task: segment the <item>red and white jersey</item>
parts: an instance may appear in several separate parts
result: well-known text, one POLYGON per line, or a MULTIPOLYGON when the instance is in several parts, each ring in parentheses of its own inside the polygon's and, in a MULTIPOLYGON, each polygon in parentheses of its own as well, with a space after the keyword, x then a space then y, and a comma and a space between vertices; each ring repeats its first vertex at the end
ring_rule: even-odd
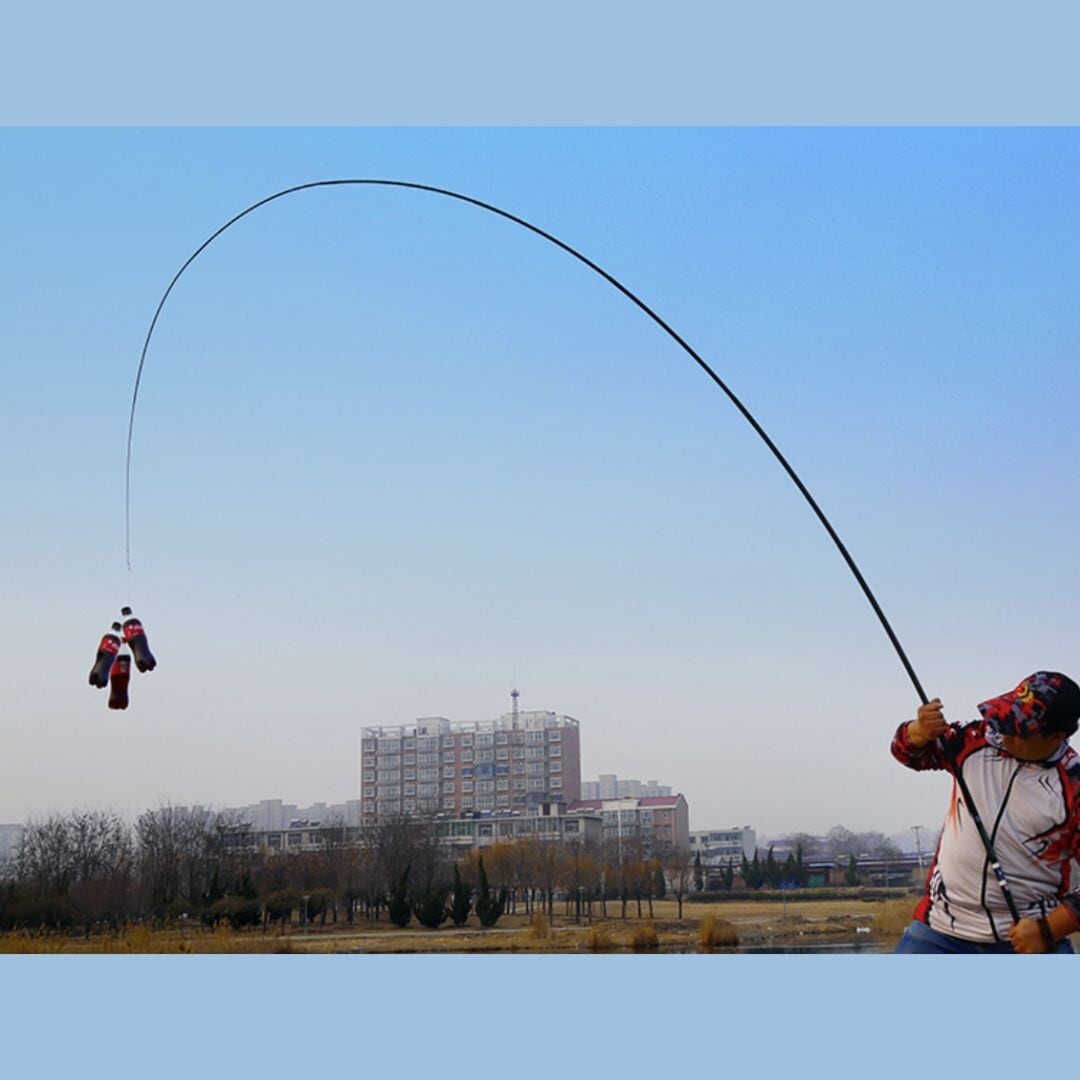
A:
MULTIPOLYGON (((1080 929, 1080 889, 1070 889, 1070 862, 1080 856, 1080 758, 1066 743, 1048 761, 1026 762, 1008 755, 999 737, 981 720, 963 726, 951 725, 943 737, 957 762, 1010 887, 1013 898, 1021 917, 1043 915, 1064 902, 1080 929)), ((914 915, 937 931, 975 942, 1006 941, 1012 917, 977 830, 954 781, 950 804, 936 854, 928 875, 926 893, 914 915)), ((917 749, 909 741, 906 722, 896 731, 891 752, 902 764, 917 770, 946 770, 946 758, 937 742, 917 749)))

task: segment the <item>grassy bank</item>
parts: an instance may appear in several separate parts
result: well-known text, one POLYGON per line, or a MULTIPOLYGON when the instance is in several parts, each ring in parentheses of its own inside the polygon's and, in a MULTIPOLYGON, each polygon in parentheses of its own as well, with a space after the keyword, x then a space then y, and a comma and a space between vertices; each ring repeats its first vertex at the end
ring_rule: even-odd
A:
MULTIPOLYGON (((464 927, 427 930, 413 925, 400 930, 384 920, 280 928, 265 932, 259 929, 239 931, 188 925, 160 927, 129 926, 116 933, 81 935, 14 933, 0 935, 0 953, 137 954, 410 953, 543 953, 724 951, 739 946, 799 946, 822 941, 892 943, 910 919, 915 897, 884 900, 850 896, 839 899, 802 899, 799 904, 763 898, 684 904, 682 920, 675 901, 653 901, 651 919, 646 907, 640 919, 632 905, 626 919, 611 917, 580 923, 557 912, 551 918, 538 913, 504 915, 495 928, 484 930, 471 918, 464 927)), ((609 905, 609 916, 618 914, 618 905, 609 905)))

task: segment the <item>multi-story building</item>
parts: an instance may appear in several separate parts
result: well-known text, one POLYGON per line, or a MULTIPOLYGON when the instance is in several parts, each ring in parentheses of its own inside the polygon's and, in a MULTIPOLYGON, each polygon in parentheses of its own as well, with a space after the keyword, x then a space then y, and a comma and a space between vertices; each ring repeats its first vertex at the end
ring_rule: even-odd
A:
POLYGON ((634 779, 621 780, 614 774, 600 774, 597 781, 582 781, 581 798, 587 800, 671 796, 673 791, 670 786, 660 785, 654 780, 643 781, 634 779))
POLYGON ((747 825, 742 827, 735 827, 724 830, 702 830, 689 833, 689 845, 692 853, 700 853, 702 864, 724 866, 730 863, 739 866, 744 856, 749 860, 753 859, 757 847, 755 830, 747 825))
POLYGON ((688 805, 682 793, 674 796, 650 796, 639 798, 630 797, 607 800, 578 800, 570 805, 569 812, 598 812, 602 814, 604 840, 618 844, 638 837, 652 850, 668 847, 686 848, 689 844, 688 805))
POLYGON ((514 709, 497 720, 455 723, 443 717, 420 719, 413 724, 363 728, 360 753, 362 823, 368 823, 399 814, 464 815, 473 811, 523 810, 530 795, 561 796, 569 803, 580 797, 580 744, 578 720, 548 711, 518 711, 516 691, 512 693, 514 709))
POLYGON ((229 821, 246 824, 254 832, 280 831, 289 828, 292 822, 299 821, 310 822, 315 824, 357 826, 361 823, 359 800, 349 800, 340 804, 315 803, 307 807, 299 807, 294 804, 285 804, 279 799, 272 799, 242 807, 227 808, 223 814, 229 821))
POLYGON ((578 843, 597 846, 603 838, 603 817, 599 812, 580 811, 570 812, 562 800, 539 797, 529 800, 524 811, 478 813, 466 818, 441 819, 436 822, 436 829, 440 842, 455 849, 486 847, 496 843, 511 843, 525 838, 568 844, 578 843))

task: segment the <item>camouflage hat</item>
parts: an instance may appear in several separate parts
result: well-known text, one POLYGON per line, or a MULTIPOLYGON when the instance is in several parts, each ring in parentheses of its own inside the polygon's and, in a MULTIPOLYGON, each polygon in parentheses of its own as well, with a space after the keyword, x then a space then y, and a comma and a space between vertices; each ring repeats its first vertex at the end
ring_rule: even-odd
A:
POLYGON ((1003 735, 1017 735, 1044 734, 1061 729, 1061 724, 1080 717, 1080 688, 1070 677, 1054 672, 1036 672, 1023 681, 1013 690, 979 704, 977 708, 991 729, 1003 735))

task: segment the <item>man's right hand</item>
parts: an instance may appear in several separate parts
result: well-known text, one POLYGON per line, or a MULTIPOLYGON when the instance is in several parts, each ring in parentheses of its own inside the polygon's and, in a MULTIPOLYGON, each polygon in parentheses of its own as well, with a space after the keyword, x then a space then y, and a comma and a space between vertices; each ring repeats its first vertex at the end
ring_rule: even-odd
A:
POLYGON ((939 698, 935 698, 928 703, 919 707, 916 719, 909 722, 907 729, 908 738, 914 747, 920 748, 929 744, 945 733, 948 726, 944 718, 942 704, 939 698))

